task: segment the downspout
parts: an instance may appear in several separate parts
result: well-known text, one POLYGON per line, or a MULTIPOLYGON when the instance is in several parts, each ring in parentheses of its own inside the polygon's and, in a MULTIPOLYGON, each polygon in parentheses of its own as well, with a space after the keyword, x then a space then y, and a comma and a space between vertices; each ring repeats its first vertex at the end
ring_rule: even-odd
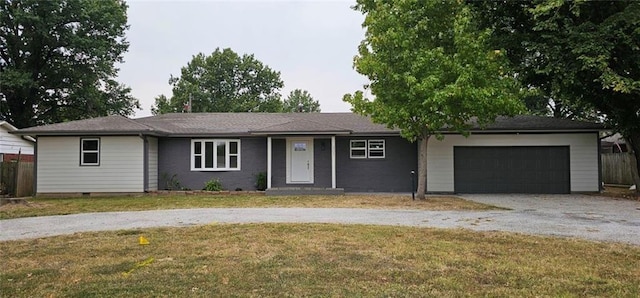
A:
POLYGON ((601 146, 602 138, 599 137, 599 133, 597 132, 596 131, 597 147, 598 168, 598 182, 599 192, 603 192, 604 188, 604 182, 602 176, 602 150, 601 146))
POLYGON ((33 197, 37 196, 37 187, 38 163, 38 147, 37 136, 35 136, 36 143, 35 141, 34 146, 34 157, 33 161, 34 165, 33 184, 33 197))

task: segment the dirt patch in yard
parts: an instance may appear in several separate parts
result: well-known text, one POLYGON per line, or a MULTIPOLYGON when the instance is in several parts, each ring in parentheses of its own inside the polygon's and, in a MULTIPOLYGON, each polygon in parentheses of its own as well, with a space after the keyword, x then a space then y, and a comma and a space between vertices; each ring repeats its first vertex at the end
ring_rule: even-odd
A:
POLYGON ((176 194, 158 196, 150 195, 133 197, 129 196, 99 197, 51 198, 44 199, 38 198, 30 199, 24 204, 11 204, 0 207, 0 219, 53 215, 73 214, 91 212, 128 211, 135 211, 169 209, 216 208, 263 208, 267 207, 282 208, 358 208, 381 209, 409 209, 443 211, 448 210, 498 210, 502 208, 475 202, 452 196, 430 196, 425 200, 412 200, 410 195, 384 195, 374 194, 331 196, 266 196, 259 194, 229 195, 231 194, 201 195, 176 194))
POLYGON ((602 193, 596 194, 599 195, 618 199, 622 199, 640 201, 640 195, 639 197, 635 190, 630 190, 629 187, 610 186, 606 185, 602 193))

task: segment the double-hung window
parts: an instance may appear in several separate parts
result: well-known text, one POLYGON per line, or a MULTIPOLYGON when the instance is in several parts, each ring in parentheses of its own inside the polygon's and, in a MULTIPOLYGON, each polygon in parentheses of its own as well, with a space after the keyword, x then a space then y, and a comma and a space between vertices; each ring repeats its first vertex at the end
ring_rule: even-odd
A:
POLYGON ((191 145, 191 171, 227 171, 240 170, 240 140, 228 139, 193 139, 191 145))
POLYGON ((383 140, 368 140, 368 158, 384 158, 385 156, 385 141, 383 140))
POLYGON ((355 159, 380 159, 385 158, 385 140, 350 140, 350 158, 355 159))
POLYGON ((100 138, 80 138, 80 166, 100 166, 100 138))
POLYGON ((351 140, 350 143, 350 158, 357 159, 363 159, 367 158, 367 141, 365 140, 351 140))

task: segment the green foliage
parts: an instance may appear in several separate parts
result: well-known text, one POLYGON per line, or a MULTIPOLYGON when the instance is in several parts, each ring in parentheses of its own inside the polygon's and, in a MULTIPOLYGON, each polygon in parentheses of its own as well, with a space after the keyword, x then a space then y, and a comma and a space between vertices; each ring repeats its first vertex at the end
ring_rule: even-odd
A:
POLYGON ((174 112, 174 110, 171 106, 171 103, 169 99, 164 95, 160 95, 155 98, 155 105, 151 107, 151 113, 154 115, 158 115, 160 114, 174 112))
POLYGON ((266 190, 267 186, 267 176, 266 172, 260 172, 256 174, 255 177, 256 183, 255 181, 256 188, 257 190, 262 191, 266 190))
POLYGON ((223 190, 222 183, 216 178, 212 178, 212 179, 206 182, 204 187, 203 190, 210 191, 219 191, 223 190))
POLYGON ((518 85, 505 66, 502 51, 490 49, 486 42, 490 32, 477 29, 466 6, 454 1, 363 1, 359 1, 355 8, 367 15, 363 25, 367 30, 365 39, 361 42, 358 55, 354 61, 356 70, 371 80, 369 88, 376 99, 370 101, 360 92, 345 95, 344 100, 351 103, 355 112, 370 115, 374 121, 402 129, 403 136, 410 140, 416 140, 433 134, 438 135, 440 130, 445 127, 464 133, 469 129, 469 122, 474 116, 481 125, 493 121, 497 115, 512 115, 521 110, 518 85))
POLYGON ((376 1, 359 0, 355 9, 367 15, 363 24, 366 29, 366 35, 359 47, 359 55, 354 58, 354 64, 357 71, 370 79, 369 89, 375 98, 371 101, 360 91, 345 95, 343 100, 351 104, 354 112, 371 116, 372 120, 401 130, 402 136, 412 141, 420 140, 418 196, 424 197, 426 174, 426 141, 432 135, 442 137, 441 130, 445 128, 467 135, 472 120, 483 126, 495 120, 497 115, 514 115, 522 110, 518 84, 505 65, 504 51, 490 49, 486 43, 491 31, 478 29, 467 6, 457 1, 420 1, 416 0, 376 1))
POLYGON ((523 84, 536 89, 542 95, 540 100, 548 102, 553 116, 583 119, 604 119, 616 130, 622 133, 633 148, 640 165, 640 29, 640 1, 615 1, 611 2, 589 1, 543 0, 531 3, 518 1, 499 3, 492 1, 470 1, 485 27, 494 29, 490 43, 507 48, 507 55, 523 84))
POLYGON ((321 112, 319 102, 313 99, 311 95, 307 90, 296 89, 291 91, 287 98, 283 101, 283 112, 321 112))
POLYGON ((187 65, 181 69, 181 75, 177 77, 171 76, 169 82, 173 87, 173 96, 169 99, 163 95, 156 97, 156 105, 152 107, 152 113, 159 114, 186 111, 191 98, 191 112, 281 112, 282 104, 278 90, 284 86, 279 72, 273 70, 259 61, 255 59, 253 55, 239 55, 229 48, 221 50, 217 48, 212 54, 207 56, 202 53, 195 55, 187 65))
POLYGON ((123 55, 130 45, 125 39, 125 32, 128 28, 126 15, 127 5, 120 0, 52 0, 48 1, 28 0, 20 1, 0 0, 0 113, 19 128, 38 125, 113 114, 131 115, 134 108, 139 108, 139 102, 129 94, 131 89, 114 81, 118 70, 114 65, 123 61, 123 55))
POLYGON ((181 184, 177 178, 177 174, 174 174, 170 176, 167 172, 162 174, 162 179, 164 180, 165 184, 165 189, 168 190, 180 190, 183 188, 181 184))

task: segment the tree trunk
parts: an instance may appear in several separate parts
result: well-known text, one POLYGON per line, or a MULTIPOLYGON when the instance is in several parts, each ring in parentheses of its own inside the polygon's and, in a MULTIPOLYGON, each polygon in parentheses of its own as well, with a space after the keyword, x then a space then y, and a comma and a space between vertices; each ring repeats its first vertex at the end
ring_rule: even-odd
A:
POLYGON ((636 189, 635 194, 640 197, 640 131, 635 131, 624 137, 627 143, 633 152, 632 152, 635 159, 635 163, 632 162, 632 175, 635 186, 636 184, 636 189))
POLYGON ((419 200, 424 200, 425 198, 427 178, 427 147, 430 134, 419 139, 418 154, 418 175, 417 198, 419 200))

